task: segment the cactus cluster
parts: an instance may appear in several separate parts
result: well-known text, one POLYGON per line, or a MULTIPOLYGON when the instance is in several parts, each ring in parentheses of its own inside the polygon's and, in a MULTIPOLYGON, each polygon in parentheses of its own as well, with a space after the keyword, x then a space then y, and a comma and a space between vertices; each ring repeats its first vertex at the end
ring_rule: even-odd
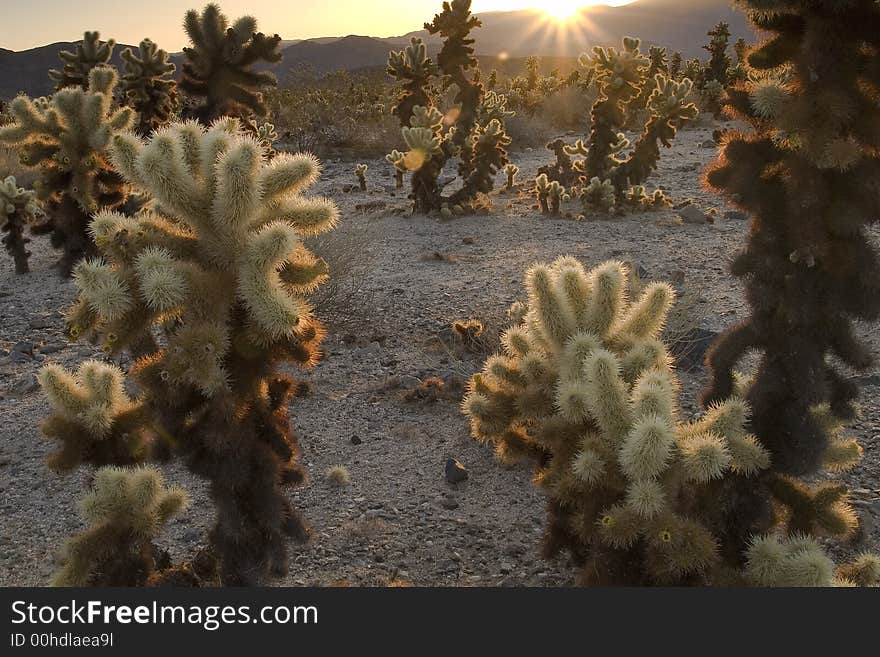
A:
POLYGON ((178 87, 193 99, 202 99, 196 105, 186 108, 186 115, 207 124, 222 116, 237 116, 249 130, 255 130, 253 118, 266 116, 267 111, 261 91, 278 83, 271 72, 254 70, 254 65, 261 62, 274 63, 281 60, 280 44, 281 38, 277 35, 269 37, 257 30, 257 20, 250 16, 243 16, 231 24, 216 4, 207 4, 200 15, 196 10, 187 11, 183 26, 192 45, 183 49, 186 59, 183 65, 183 76, 178 87))
POLYGON ((130 586, 162 583, 162 576, 157 565, 162 559, 153 541, 169 519, 186 507, 187 495, 182 489, 175 487, 166 488, 160 472, 152 467, 130 468, 126 469, 108 466, 99 469, 95 474, 93 488, 80 502, 80 511, 89 528, 68 541, 63 550, 61 568, 53 577, 52 584, 56 586, 130 586))
MULTIPOLYGON (((728 91, 728 108, 751 129, 726 134, 720 158, 706 174, 706 183, 754 218, 747 244, 732 262, 732 273, 744 282, 751 316, 723 333, 706 358, 712 378, 704 397, 709 404, 730 394, 738 363, 748 355, 761 355, 748 397, 753 413, 750 426, 772 455, 771 471, 766 479, 767 498, 787 510, 799 532, 815 531, 844 536, 852 532, 852 519, 839 511, 846 492, 842 487, 808 484, 796 480, 825 470, 840 471, 858 461, 859 447, 839 436, 841 425, 855 417, 858 386, 841 367, 866 372, 875 361, 870 349, 857 337, 854 322, 880 318, 880 257, 864 231, 880 214, 880 139, 878 106, 880 35, 870 27, 880 21, 880 6, 871 0, 854 0, 839 6, 822 2, 809 8, 792 2, 741 1, 767 40, 748 53, 747 60, 756 75, 728 91)), ((757 524, 766 513, 760 507, 741 510, 757 524)))
POLYGON ((654 49, 651 60, 641 54, 639 39, 625 38, 622 49, 595 47, 591 55, 581 55, 581 65, 588 68, 602 93, 591 110, 591 131, 587 141, 579 140, 572 146, 559 139, 547 145, 557 158, 554 163, 540 168, 538 172, 567 187, 572 195, 583 199, 585 212, 595 211, 595 178, 600 186, 607 182, 614 188, 615 204, 609 207, 626 208, 626 197, 631 197, 633 188, 644 184, 656 167, 660 157, 660 146, 669 147, 679 125, 697 116, 697 107, 688 100, 693 84, 687 79, 676 81, 665 76, 665 51, 654 49), (642 99, 644 103, 646 121, 640 138, 632 145, 622 131, 642 99), (648 74, 653 70, 661 71, 652 77, 648 74), (571 156, 582 156, 577 161, 571 156))
MULTIPOLYGON (((758 489, 771 464, 771 453, 749 430, 748 378, 740 377, 730 396, 711 405, 702 417, 684 422, 678 408, 679 385, 666 346, 658 337, 674 299, 674 290, 664 283, 650 283, 630 302, 627 268, 614 260, 588 271, 573 257, 562 257, 550 264, 535 264, 526 275, 528 301, 511 310, 512 325, 502 336, 503 352, 492 356, 471 380, 463 404, 475 440, 492 444, 502 462, 530 458, 536 463, 535 481, 549 497, 545 547, 548 557, 567 549, 579 568, 579 580, 586 584, 684 584, 825 585, 837 580, 877 584, 877 558, 867 555, 839 569, 840 576, 820 548, 800 538, 808 532, 836 533, 854 524, 853 514, 839 486, 828 483, 815 493, 792 481, 787 488, 791 512, 771 521, 766 535, 752 534, 736 515, 750 488, 758 489)), ((843 467, 859 456, 851 444, 838 445, 837 464, 843 467)))
POLYGON ((25 235, 25 229, 42 216, 43 212, 36 198, 35 192, 18 187, 15 176, 9 176, 0 182, 0 232, 6 233, 2 239, 3 245, 13 258, 16 274, 23 274, 29 272, 28 259, 30 253, 26 248, 30 240, 25 235))
POLYGON ((44 202, 51 225, 53 246, 64 249, 59 268, 65 277, 83 256, 93 254, 95 249, 87 229, 91 215, 99 210, 117 207, 123 203, 127 193, 122 180, 107 160, 107 148, 114 135, 131 127, 135 119, 134 112, 128 108, 114 109, 113 96, 117 81, 115 69, 100 66, 90 71, 88 89, 69 87, 59 90, 49 99, 31 99, 20 95, 9 104, 14 122, 0 128, 0 143, 18 151, 22 165, 37 168, 40 178, 34 188, 44 202))
POLYGON ((138 113, 137 133, 145 136, 169 123, 177 110, 179 102, 175 82, 171 77, 177 67, 169 61, 169 54, 164 50, 160 49, 150 39, 145 39, 140 42, 137 53, 128 47, 120 54, 125 64, 120 85, 128 105, 138 113))
POLYGON ((549 181, 546 173, 541 173, 536 177, 534 191, 540 206, 542 214, 547 214, 557 216, 560 214, 561 203, 570 199, 565 188, 557 181, 549 181))
POLYGON ((392 111, 400 120, 407 151, 391 153, 388 158, 397 172, 411 171, 413 210, 418 213, 441 212, 448 215, 455 208, 465 208, 481 195, 493 190, 495 174, 508 163, 505 147, 510 143, 502 119, 513 114, 506 109, 506 100, 494 92, 486 93, 477 75, 471 31, 480 26, 480 21, 470 12, 471 0, 453 0, 443 3, 443 9, 425 28, 429 33, 443 37, 443 45, 435 64, 428 55, 424 42, 414 37, 407 49, 389 54, 387 73, 402 83, 401 93, 392 111), (462 187, 449 195, 444 195, 439 176, 444 166, 452 159, 458 159, 457 171, 462 187), (444 114, 435 105, 431 88, 435 84, 445 89, 454 88, 453 108, 444 114))
POLYGON ((86 31, 83 40, 76 45, 75 51, 60 51, 59 56, 63 65, 61 70, 51 69, 48 74, 50 79, 56 83, 56 91, 70 87, 78 87, 84 90, 88 88, 91 71, 96 68, 110 65, 111 59, 116 43, 113 39, 101 43, 99 31, 86 31))
POLYGON ((318 176, 318 162, 310 155, 279 154, 267 161, 259 141, 242 133, 237 120, 224 118, 207 129, 192 121, 161 129, 146 143, 132 135, 116 135, 110 148, 114 164, 129 185, 149 194, 154 204, 132 218, 109 210, 98 213, 90 228, 102 257, 80 262, 74 274, 80 297, 67 314, 70 334, 99 341, 110 355, 126 351, 136 358, 131 374, 142 393, 136 401, 125 398, 119 377, 88 363, 74 375, 51 367, 40 379, 56 410, 46 429, 64 445, 55 460, 66 465, 87 460, 94 464, 135 462, 169 452, 182 456, 190 469, 209 480, 218 515, 209 541, 219 561, 220 580, 228 584, 253 584, 286 570, 286 536, 305 540, 306 528, 281 488, 301 480, 296 441, 289 428, 287 406, 297 384, 274 370, 281 361, 308 367, 316 361, 323 331, 304 296, 327 279, 327 265, 304 246, 303 239, 334 228, 339 214, 332 201, 303 195, 318 176))

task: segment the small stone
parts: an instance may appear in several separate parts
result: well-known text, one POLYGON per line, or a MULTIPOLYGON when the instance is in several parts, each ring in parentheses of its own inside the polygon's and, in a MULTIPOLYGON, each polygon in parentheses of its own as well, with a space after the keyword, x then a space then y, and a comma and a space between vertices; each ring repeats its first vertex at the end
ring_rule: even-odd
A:
POLYGON ((730 221, 748 221, 748 215, 740 211, 732 210, 724 213, 724 219, 730 221))
POLYGON ((44 316, 31 319, 28 323, 28 327, 31 329, 44 329, 51 328, 55 326, 55 322, 53 318, 44 316))
POLYGON ((705 224, 709 222, 709 218, 708 215, 693 205, 687 205, 679 210, 678 215, 685 223, 692 224, 705 224))
POLYGON ((705 141, 701 143, 701 148, 708 149, 712 148, 716 148, 717 146, 716 142, 713 140, 705 140, 705 141))
POLYGON ((39 385, 35 375, 31 374, 28 374, 18 380, 9 387, 8 392, 13 395, 25 395, 35 391, 39 388, 39 385))
POLYGON ((469 475, 467 469, 457 460, 451 458, 446 461, 445 468, 445 478, 448 483, 452 484, 456 484, 467 480, 469 475))
POLYGON ((17 352, 26 354, 30 356, 34 355, 33 354, 34 346, 31 342, 20 341, 13 345, 11 350, 13 353, 17 352))
POLYGON ((362 440, 357 434, 353 434, 350 439, 351 444, 354 445, 358 445, 362 444, 362 440))
POLYGON ((32 356, 24 352, 14 351, 10 353, 8 358, 9 362, 14 363, 25 363, 33 361, 32 356))
POLYGON ((458 501, 452 496, 447 496, 442 499, 441 504, 444 509, 451 510, 458 509, 459 505, 458 501))
POLYGON ((410 375, 402 375, 396 378, 396 383, 399 388, 404 389, 414 389, 420 386, 422 382, 420 378, 410 375))
POLYGON ((39 352, 42 354, 49 354, 56 353, 63 350, 67 345, 63 343, 49 343, 39 347, 39 352))

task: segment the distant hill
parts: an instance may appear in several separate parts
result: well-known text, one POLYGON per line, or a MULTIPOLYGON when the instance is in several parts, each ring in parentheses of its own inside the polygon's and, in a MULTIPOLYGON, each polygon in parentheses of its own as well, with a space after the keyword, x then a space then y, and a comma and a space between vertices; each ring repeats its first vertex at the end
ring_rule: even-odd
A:
MULTIPOLYGON (((568 60, 597 45, 618 45, 623 35, 641 36, 646 44, 666 46, 670 51, 680 51, 685 58, 707 57, 701 46, 707 41, 706 32, 720 20, 730 23, 733 43, 741 36, 752 42, 755 37, 743 13, 733 9, 729 0, 638 0, 632 4, 619 7, 596 6, 583 11, 579 20, 569 22, 563 27, 546 19, 540 11, 530 10, 485 13, 480 15, 484 26, 475 32, 477 54, 486 60, 500 56, 497 62, 533 55, 568 60)), ((424 37, 433 53, 439 48, 439 39, 422 30, 391 38, 379 38, 355 35, 283 41, 283 61, 268 67, 283 83, 306 73, 322 74, 339 70, 369 69, 384 66, 389 52, 405 45, 412 36, 424 37)), ((10 98, 21 91, 33 96, 51 93, 52 85, 46 74, 49 68, 59 67, 58 51, 74 49, 74 43, 56 43, 19 52, 0 49, 0 97, 10 98)), ((120 65, 119 53, 127 46, 118 45, 114 54, 114 63, 120 65)), ((182 54, 171 56, 179 64, 182 54)))

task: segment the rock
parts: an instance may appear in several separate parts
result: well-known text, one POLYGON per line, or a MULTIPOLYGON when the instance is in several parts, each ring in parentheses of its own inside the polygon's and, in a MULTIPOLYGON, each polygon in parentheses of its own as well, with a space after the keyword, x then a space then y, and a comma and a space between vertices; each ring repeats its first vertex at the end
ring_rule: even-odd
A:
POLYGON ((724 219, 730 221, 747 221, 749 216, 745 213, 740 211, 732 210, 724 213, 724 219))
POLYGON ((452 496, 446 496, 441 500, 441 505, 444 509, 451 510, 458 509, 459 505, 458 501, 452 496))
POLYGON ((34 345, 30 342, 20 341, 13 345, 11 352, 13 353, 17 352, 26 354, 29 356, 33 356, 34 345))
POLYGON ((709 218, 707 214, 702 211, 694 205, 688 205, 678 210, 678 215, 686 224, 705 224, 709 222, 709 218))
POLYGON ((448 483, 452 484, 456 484, 467 480, 469 475, 467 469, 457 460, 451 458, 446 461, 445 468, 445 478, 448 483))
POLYGON ((63 350, 67 345, 63 343, 48 343, 39 347, 39 352, 42 354, 49 354, 56 353, 63 350))
POLYGON ((8 361, 11 363, 27 363, 33 360, 32 356, 24 352, 14 351, 9 354, 8 361))
POLYGON ((31 319, 28 323, 28 329, 42 329, 51 328, 55 326, 55 322, 53 318, 46 316, 31 319))
POLYGON ((859 385, 864 387, 873 386, 880 386, 880 372, 875 374, 854 377, 854 381, 859 385))
POLYGON ((701 143, 701 148, 709 149, 712 148, 716 148, 718 144, 715 141, 711 140, 707 140, 701 143))
POLYGON ((351 444, 354 445, 358 445, 362 444, 362 440, 357 434, 353 434, 350 439, 351 444))
POLYGON ((422 382, 418 377, 410 375, 403 375, 396 377, 396 381, 397 387, 404 389, 414 389, 420 386, 422 382))
POLYGON ((19 379, 8 388, 8 393, 14 395, 25 395, 35 391, 39 388, 39 385, 36 376, 32 374, 28 374, 19 379))

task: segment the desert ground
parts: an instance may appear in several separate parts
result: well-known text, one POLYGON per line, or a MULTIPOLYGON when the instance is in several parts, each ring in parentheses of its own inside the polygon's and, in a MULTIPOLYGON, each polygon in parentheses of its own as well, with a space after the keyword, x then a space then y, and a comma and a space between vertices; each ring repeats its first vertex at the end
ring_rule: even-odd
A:
MULTIPOLYGON (((679 290, 684 308, 676 337, 685 416, 700 412, 696 399, 707 375, 698 356, 708 337, 744 316, 747 310, 737 281, 726 272, 729 258, 743 243, 749 225, 719 198, 700 188, 700 172, 717 154, 707 143, 714 124, 683 130, 649 184, 663 187, 678 203, 688 199, 715 220, 707 224, 681 223, 676 208, 606 220, 580 222, 542 216, 523 187, 495 192, 491 214, 445 219, 408 215, 406 193, 394 192, 390 169, 383 160, 369 161, 368 191, 358 190, 351 161, 326 161, 317 192, 334 197, 344 218, 336 231, 317 242, 315 250, 329 260, 335 280, 314 301, 329 330, 322 363, 302 376, 311 391, 293 402, 291 413, 310 480, 288 494, 313 527, 310 543, 290 546, 291 568, 279 585, 384 585, 396 580, 431 586, 554 586, 574 584, 573 569, 562 559, 548 563, 539 550, 544 518, 542 494, 530 484, 530 466, 501 467, 490 449, 474 441, 459 408, 462 386, 495 346, 510 303, 522 296, 522 276, 532 262, 570 253, 591 266, 611 258, 629 261, 644 279, 671 280, 679 290), (469 349, 452 338, 450 322, 471 317, 485 323, 483 343, 469 349), (449 458, 457 459, 469 473, 466 482, 448 484, 443 470, 449 458), (337 464, 350 471, 350 484, 336 487, 324 473, 337 464), (442 389, 423 385, 432 376, 444 381, 442 389)), ((82 527, 75 503, 89 482, 87 467, 59 477, 44 462, 51 447, 38 428, 49 410, 34 377, 43 362, 56 361, 70 367, 86 358, 103 356, 98 347, 65 339, 62 312, 75 296, 72 282, 60 278, 53 266, 57 255, 42 238, 33 238, 30 275, 15 276, 10 257, 0 259, 0 585, 44 585, 56 566, 57 554, 65 538, 82 527)), ((849 428, 866 449, 864 462, 844 476, 863 524, 860 533, 849 543, 831 549, 843 557, 880 546, 880 470, 880 369, 863 376, 862 417, 849 428)), ((167 480, 187 487, 193 499, 187 511, 173 520, 158 542, 176 558, 191 557, 213 518, 204 483, 177 466, 165 468, 167 480)), ((541 149, 511 153, 527 182, 550 156, 541 149)), ((880 326, 865 330, 874 351, 880 351, 880 326)))

